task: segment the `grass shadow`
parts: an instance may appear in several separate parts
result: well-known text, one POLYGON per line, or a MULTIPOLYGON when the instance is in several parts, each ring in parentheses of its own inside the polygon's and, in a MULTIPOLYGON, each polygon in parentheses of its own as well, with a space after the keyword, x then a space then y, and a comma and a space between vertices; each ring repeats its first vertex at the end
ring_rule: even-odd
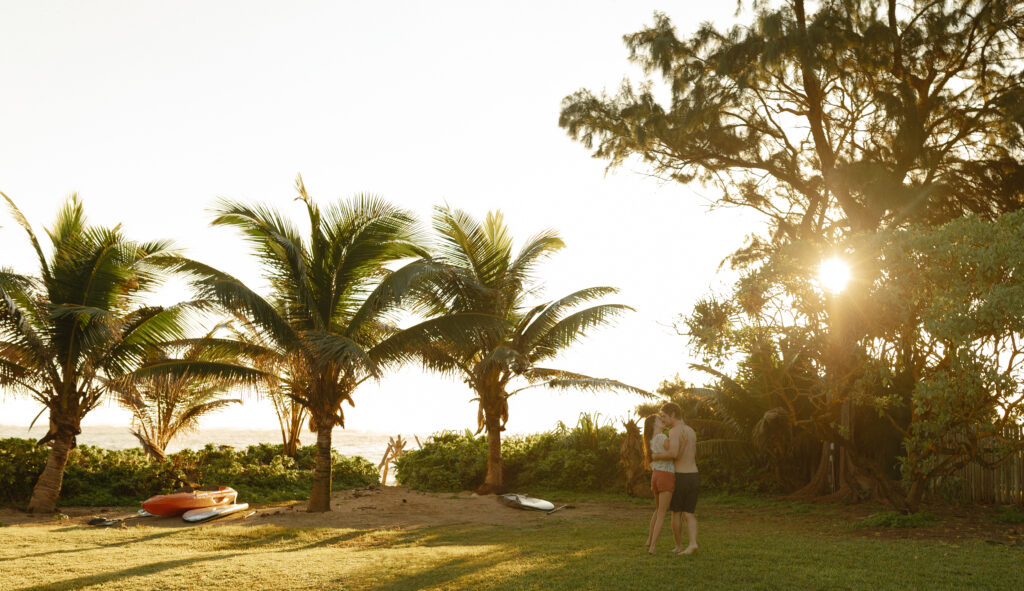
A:
MULTIPOLYGON (((0 558, 0 562, 58 554, 69 554, 124 546, 151 541, 156 539, 175 535, 178 531, 167 531, 144 536, 138 537, 116 542, 109 543, 95 544, 89 547, 48 551, 32 554, 23 555, 7 558, 0 558)), ((81 528, 73 528, 77 530, 81 528)))
POLYGON ((73 579, 24 588, 20 591, 42 591, 46 590, 53 591, 65 589, 79 589, 87 587, 130 577, 149 575, 183 566, 191 565, 200 562, 206 562, 231 558, 241 554, 229 554, 208 557, 172 560, 142 565, 118 571, 84 576, 73 579))
MULTIPOLYGON (((374 580, 373 589, 402 590, 417 590, 438 585, 444 582, 450 584, 455 580, 484 570, 493 568, 512 559, 491 555, 486 556, 462 557, 437 563, 417 572, 393 572, 390 576, 382 574, 377 570, 364 576, 357 576, 356 579, 369 580, 374 580)), ((344 588, 346 584, 351 582, 352 577, 338 578, 335 583, 344 588)))

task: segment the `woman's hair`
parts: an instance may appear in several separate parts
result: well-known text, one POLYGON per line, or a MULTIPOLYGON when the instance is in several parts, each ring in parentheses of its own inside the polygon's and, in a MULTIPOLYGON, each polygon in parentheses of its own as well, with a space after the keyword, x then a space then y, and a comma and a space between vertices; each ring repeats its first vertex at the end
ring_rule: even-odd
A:
POLYGON ((646 417, 644 421, 643 440, 644 463, 645 469, 651 469, 650 465, 651 459, 651 440, 655 434, 654 425, 658 418, 658 414, 653 414, 646 417))

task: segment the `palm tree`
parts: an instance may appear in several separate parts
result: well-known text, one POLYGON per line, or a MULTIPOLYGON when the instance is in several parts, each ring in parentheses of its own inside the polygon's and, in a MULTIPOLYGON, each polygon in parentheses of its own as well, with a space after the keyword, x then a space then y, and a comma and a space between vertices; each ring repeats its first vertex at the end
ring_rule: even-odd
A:
POLYGON ((168 444, 177 436, 193 430, 198 426, 199 419, 232 404, 241 403, 241 399, 230 399, 223 396, 229 389, 238 384, 238 380, 219 375, 195 375, 187 370, 175 373, 153 374, 144 372, 148 367, 176 360, 189 365, 205 362, 238 363, 236 356, 208 346, 220 325, 204 337, 177 348, 184 348, 179 358, 172 358, 166 350, 176 346, 162 347, 151 355, 143 369, 112 382, 111 388, 115 391, 118 402, 132 413, 132 433, 139 441, 145 452, 158 461, 163 461, 168 444))
POLYGON ((501 434, 508 419, 508 398, 525 389, 542 386, 558 389, 600 390, 609 389, 649 395, 646 391, 607 378, 598 378, 542 365, 579 341, 591 329, 608 324, 619 315, 633 309, 621 304, 603 304, 579 309, 583 305, 618 291, 610 287, 592 287, 577 291, 557 300, 528 304, 526 300, 540 289, 534 273, 539 263, 562 248, 564 244, 554 231, 547 230, 529 239, 514 258, 512 253, 513 238, 500 212, 489 212, 482 224, 463 211, 440 207, 435 210, 434 227, 439 239, 435 260, 445 266, 445 273, 433 276, 420 296, 421 309, 430 314, 478 313, 501 319, 501 331, 475 335, 471 338, 445 342, 421 352, 425 367, 462 377, 478 396, 478 432, 486 430, 488 441, 488 470, 481 492, 492 493, 502 491, 501 434))
POLYGON ((322 210, 309 196, 299 176, 295 185, 308 215, 309 235, 303 238, 296 226, 274 209, 221 199, 215 207, 214 225, 237 228, 251 245, 270 284, 269 299, 260 295, 230 275, 192 260, 184 264, 201 298, 213 300, 258 328, 268 344, 267 355, 281 353, 287 356, 285 393, 309 411, 311 425, 317 433, 316 467, 308 510, 312 512, 329 511, 332 473, 331 439, 333 427, 346 424, 341 403, 353 404, 353 392, 368 379, 377 379, 387 367, 414 359, 414 351, 430 347, 445 339, 466 339, 486 325, 486 319, 474 314, 435 318, 400 331, 396 324, 396 312, 404 297, 437 266, 425 258, 426 254, 413 215, 372 195, 359 195, 322 210), (412 257, 417 259, 393 271, 387 266, 412 257))
POLYGON ((295 384, 300 389, 305 376, 300 375, 299 364, 289 364, 290 357, 287 352, 277 347, 273 339, 243 316, 236 314, 233 338, 237 341, 245 344, 250 364, 261 372, 263 376, 258 382, 257 391, 272 403, 282 436, 282 455, 294 457, 301 443, 300 436, 302 430, 309 420, 309 410, 288 394, 295 384))
POLYGON ((0 270, 0 383, 28 394, 48 410, 51 429, 44 441, 52 442, 47 463, 34 488, 28 509, 32 511, 51 511, 55 509, 67 460, 84 416, 98 405, 112 382, 142 365, 150 349, 168 340, 182 337, 188 303, 169 307, 143 306, 140 298, 160 281, 172 253, 169 241, 140 243, 127 240, 119 228, 88 226, 81 201, 72 194, 47 232, 53 250, 47 258, 29 223, 7 195, 0 193, 8 204, 13 218, 26 231, 38 258, 38 276, 26 276, 0 270))
POLYGON ((309 411, 294 399, 287 395, 284 391, 275 389, 267 392, 267 396, 272 402, 281 432, 282 440, 282 456, 294 457, 302 444, 300 438, 302 429, 309 423, 309 411))

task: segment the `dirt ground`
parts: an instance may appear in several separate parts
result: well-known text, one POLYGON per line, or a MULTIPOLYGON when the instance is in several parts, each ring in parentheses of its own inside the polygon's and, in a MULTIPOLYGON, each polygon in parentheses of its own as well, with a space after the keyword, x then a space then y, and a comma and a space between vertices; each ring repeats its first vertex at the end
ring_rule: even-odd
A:
MULTIPOLYGON (((56 520, 85 525, 92 517, 125 518, 124 526, 175 527, 218 527, 226 525, 266 525, 308 528, 318 527, 364 529, 410 529, 428 526, 466 525, 539 525, 555 520, 562 522, 585 520, 646 522, 650 517, 652 507, 645 503, 606 501, 584 501, 560 502, 555 498, 548 499, 561 509, 549 515, 543 512, 513 509, 500 504, 494 496, 478 496, 472 493, 423 493, 400 487, 377 487, 335 492, 332 501, 332 511, 327 513, 306 513, 304 500, 254 506, 246 511, 201 524, 189 524, 177 517, 135 518, 137 508, 117 507, 67 507, 59 514, 35 515, 12 509, 0 509, 0 522, 8 526, 52 525, 56 520)), ((973 539, 1001 545, 1024 545, 1024 524, 999 523, 994 520, 995 508, 976 506, 967 507, 935 506, 925 509, 940 518, 934 526, 919 528, 851 527, 857 522, 886 509, 882 506, 850 505, 835 502, 804 505, 805 510, 793 511, 784 504, 755 507, 721 505, 710 499, 697 513, 712 528, 714 519, 766 521, 779 529, 814 529, 850 536, 895 539, 929 539, 950 542, 973 539)))
POLYGON ((118 507, 68 507, 60 509, 61 514, 34 515, 11 509, 0 509, 0 521, 10 526, 41 524, 52 525, 61 515, 67 515, 67 523, 85 525, 91 518, 100 516, 112 519, 127 517, 126 526, 142 525, 158 527, 215 527, 225 525, 260 525, 271 524, 288 527, 326 527, 364 529, 413 528, 427 526, 472 524, 491 525, 522 525, 539 524, 551 519, 568 520, 592 519, 609 520, 642 520, 651 512, 647 506, 626 502, 574 502, 567 504, 550 499, 558 507, 566 505, 550 515, 544 512, 514 509, 503 505, 493 496, 478 496, 472 493, 423 493, 400 487, 387 486, 336 492, 333 496, 331 513, 307 513, 305 501, 253 506, 248 510, 201 524, 188 524, 179 517, 158 517, 132 518, 137 509, 118 507))

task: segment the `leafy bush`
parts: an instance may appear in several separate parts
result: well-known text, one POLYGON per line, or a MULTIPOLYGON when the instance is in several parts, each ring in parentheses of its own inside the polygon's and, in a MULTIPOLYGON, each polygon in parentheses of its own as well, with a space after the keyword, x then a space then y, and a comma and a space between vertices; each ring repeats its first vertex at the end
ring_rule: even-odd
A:
POLYGON ((396 461, 396 479, 398 483, 420 490, 455 492, 475 488, 482 484, 486 475, 487 453, 487 444, 486 437, 475 437, 468 430, 462 434, 450 431, 436 433, 424 443, 421 449, 408 452, 396 461))
MULTIPOLYGON (((581 415, 579 422, 571 429, 561 423, 553 431, 524 437, 511 437, 502 441, 503 477, 507 488, 523 491, 543 489, 552 490, 597 491, 623 490, 626 477, 619 458, 619 449, 624 436, 609 425, 600 425, 597 416, 581 415)), ((448 431, 436 434, 425 442, 422 449, 411 451, 397 461, 397 482, 419 490, 442 491, 457 491, 478 488, 486 477, 487 455, 486 436, 475 437, 468 431, 462 434, 448 431)))
POLYGON ((31 494, 32 488, 42 471, 47 459, 48 448, 36 446, 34 441, 25 439, 13 438, 0 439, 0 504, 7 505, 26 503, 31 494))
MULTIPOLYGON (((170 455, 162 462, 152 462, 140 449, 108 450, 86 445, 77 446, 69 455, 61 492, 61 504, 75 506, 134 505, 153 495, 170 493, 190 482, 204 486, 231 486, 239 492, 239 499, 256 503, 308 498, 311 489, 316 449, 311 445, 299 449, 295 459, 281 456, 282 445, 258 444, 238 452, 209 445, 200 450, 186 450, 170 455)), ((0 503, 7 505, 26 505, 46 461, 48 449, 23 439, 2 439, 0 443, 0 503)), ((338 490, 380 483, 376 467, 364 458, 343 456, 333 452, 333 489, 338 490)))
POLYGON ((871 516, 854 524, 855 527, 875 527, 898 528, 909 528, 928 527, 935 524, 938 520, 936 516, 926 512, 922 512, 906 514, 895 512, 882 512, 871 516))

